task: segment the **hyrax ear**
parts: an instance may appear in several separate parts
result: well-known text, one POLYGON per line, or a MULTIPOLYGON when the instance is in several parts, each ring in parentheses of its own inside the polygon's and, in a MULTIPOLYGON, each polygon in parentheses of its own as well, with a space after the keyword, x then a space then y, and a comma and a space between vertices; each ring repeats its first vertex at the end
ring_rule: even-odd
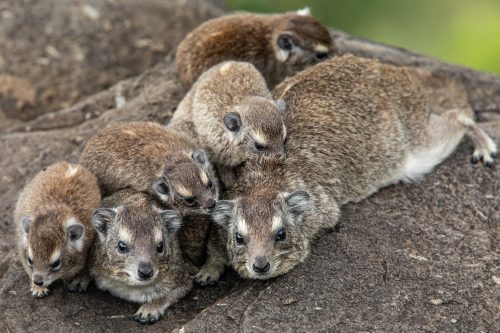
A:
POLYGON ((175 210, 165 210, 160 212, 160 215, 161 219, 165 226, 169 235, 173 234, 178 230, 179 230, 182 224, 182 218, 179 212, 175 210))
POLYGON ((214 221, 215 222, 220 225, 226 228, 228 228, 230 223, 234 208, 235 204, 234 200, 219 200, 216 205, 212 213, 212 217, 214 221))
POLYGON ((286 109, 286 104, 284 100, 282 99, 278 99, 276 102, 276 104, 278 108, 278 109, 281 113, 285 113, 286 109))
POLYGON ((298 46, 298 44, 295 38, 289 33, 283 33, 278 36, 277 43, 280 49, 286 52, 286 55, 288 55, 290 51, 294 48, 298 46))
POLYGON ((170 195, 170 188, 168 180, 164 177, 159 177, 153 182, 152 186, 154 193, 156 193, 160 199, 167 202, 170 195))
POLYGON ((84 233, 84 228, 82 224, 78 223, 70 222, 67 228, 67 232, 68 238, 71 242, 75 242, 79 240, 82 236, 84 233))
POLYGON ((233 132, 238 132, 242 124, 241 119, 239 114, 235 112, 229 112, 224 116, 223 120, 225 125, 227 129, 233 132))
POLYGON ((302 9, 300 9, 296 11, 297 15, 302 16, 311 16, 311 12, 309 7, 305 7, 302 9))
POLYGON ((91 218, 93 224, 102 242, 107 236, 108 226, 109 222, 110 223, 114 220, 117 214, 117 210, 112 208, 99 208, 94 211, 91 218))
POLYGON ((29 233, 29 229, 32 222, 33 222, 33 218, 29 216, 23 216, 22 218, 21 216, 20 222, 24 231, 26 235, 27 234, 29 233))
POLYGON ((192 156, 193 160, 200 165, 203 166, 208 162, 208 160, 206 152, 202 149, 197 149, 193 151, 192 156))
POLYGON ((297 191, 290 194, 285 195, 285 200, 288 207, 288 211, 293 214, 298 215, 302 215, 309 206, 310 202, 310 196, 308 192, 304 191, 297 191))

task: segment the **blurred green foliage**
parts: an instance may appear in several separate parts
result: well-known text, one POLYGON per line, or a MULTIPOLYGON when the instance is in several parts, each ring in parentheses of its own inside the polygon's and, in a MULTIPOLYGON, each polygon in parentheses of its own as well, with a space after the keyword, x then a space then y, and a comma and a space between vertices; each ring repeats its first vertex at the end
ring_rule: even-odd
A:
POLYGON ((500 74, 500 0, 395 0, 230 0, 224 0, 231 9, 257 12, 278 12, 298 9, 309 6, 313 15, 326 25, 337 28, 358 36, 408 49, 419 53, 436 57, 451 63, 460 64, 477 69, 500 74))

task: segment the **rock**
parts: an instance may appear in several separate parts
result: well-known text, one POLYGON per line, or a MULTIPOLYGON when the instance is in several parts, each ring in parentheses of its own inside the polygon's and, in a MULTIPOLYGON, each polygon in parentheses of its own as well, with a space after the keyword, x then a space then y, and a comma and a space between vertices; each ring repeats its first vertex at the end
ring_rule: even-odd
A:
POLYGON ((106 89, 121 79, 139 74, 152 66, 169 53, 187 33, 203 21, 220 14, 220 10, 193 0, 143 0, 139 1, 129 0, 112 1, 92 0, 83 1, 72 0, 68 1, 50 0, 41 1, 7 0, 0 5, 0 88, 0 131, 42 114, 68 107, 90 95, 106 89))
MULTIPOLYGON (((91 288, 84 294, 67 293, 60 284, 53 289, 53 294, 43 300, 35 300, 30 296, 27 278, 18 262, 10 260, 0 261, 0 324, 6 332, 47 331, 55 332, 124 331, 192 332, 249 331, 373 331, 396 332, 425 331, 494 331, 497 319, 498 278, 496 242, 498 238, 500 170, 469 164, 470 143, 466 139, 455 154, 432 174, 416 184, 391 186, 361 202, 343 207, 341 221, 335 232, 323 235, 316 243, 309 258, 287 275, 268 281, 241 281, 230 271, 215 288, 195 289, 190 295, 167 311, 166 318, 145 329, 130 318, 138 307, 91 288), (441 305, 433 305, 429 300, 443 300, 441 305)), ((45 166, 62 159, 76 161, 84 143, 98 129, 112 122, 131 120, 167 121, 185 93, 177 81, 171 54, 141 75, 123 81, 68 108, 39 116, 0 135, 0 189, 0 258, 13 257, 14 245, 11 216, 18 192, 33 175, 45 166)), ((478 113, 478 119, 500 145, 500 78, 445 64, 398 49, 362 40, 338 31, 333 31, 342 52, 351 52, 402 65, 425 66, 460 80, 468 87, 470 101, 478 113)), ((200 8, 209 8, 209 4, 199 3, 200 8)), ((95 16, 91 9, 86 15, 95 16)))

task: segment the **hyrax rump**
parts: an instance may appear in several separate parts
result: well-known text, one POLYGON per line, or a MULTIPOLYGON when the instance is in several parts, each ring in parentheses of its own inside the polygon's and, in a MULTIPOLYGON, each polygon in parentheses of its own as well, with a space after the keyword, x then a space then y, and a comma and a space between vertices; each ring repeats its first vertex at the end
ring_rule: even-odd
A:
POLYGON ((241 13, 229 15, 207 21, 190 33, 179 45, 176 54, 176 67, 181 81, 186 88, 190 87, 202 73, 218 63, 228 60, 246 61, 254 64, 263 75, 269 87, 272 88, 286 77, 294 74, 313 64, 326 59, 333 54, 335 50, 334 43, 327 29, 311 16, 308 10, 278 14, 261 14, 241 13))
POLYGON ((141 305, 133 318, 143 324, 152 324, 161 318, 167 308, 186 295, 192 289, 192 281, 190 276, 194 271, 194 266, 183 260, 182 254, 176 234, 181 225, 181 216, 177 210, 164 210, 155 206, 154 198, 147 193, 133 192, 129 188, 131 194, 123 196, 120 192, 104 200, 103 204, 111 208, 98 208, 91 217, 98 234, 89 258, 90 272, 97 286, 101 289, 109 292, 113 295, 141 305))
MULTIPOLYGON (((480 159, 487 165, 491 164, 496 153, 496 145, 474 121, 472 110, 463 103, 465 94, 458 93, 456 84, 448 88, 458 96, 458 108, 450 104, 448 110, 434 104, 438 99, 430 94, 422 83, 428 81, 430 76, 423 71, 381 64, 377 61, 347 56, 323 62, 282 83, 274 92, 275 98, 283 98, 288 105, 286 124, 288 132, 287 156, 283 161, 261 160, 248 161, 240 170, 238 183, 227 197, 236 199, 219 201, 212 216, 222 229, 220 245, 226 246, 227 254, 208 253, 207 265, 197 274, 208 281, 217 278, 224 267, 224 255, 242 277, 264 279, 285 273, 302 261, 308 254, 311 240, 324 229, 333 227, 338 219, 340 207, 345 203, 359 201, 383 187, 401 181, 413 181, 428 173, 452 153, 465 134, 470 137, 475 146, 473 161, 480 159)), ((209 249, 214 249, 218 239, 211 239, 209 249)))
POLYGON ((181 210, 183 214, 198 213, 205 213, 214 207, 218 196, 218 183, 211 165, 204 150, 199 148, 195 143, 184 135, 167 129, 159 124, 148 122, 132 122, 115 124, 100 130, 89 140, 80 158, 80 163, 88 168, 97 178, 104 196, 124 188, 131 188, 137 191, 147 192, 157 196, 162 201, 181 210))
POLYGON ((96 178, 86 169, 79 165, 65 162, 59 162, 48 167, 39 173, 25 186, 18 199, 14 214, 14 218, 18 236, 18 248, 21 261, 31 280, 31 290, 34 297, 43 297, 49 294, 49 287, 52 282, 60 279, 64 280, 70 291, 84 291, 90 281, 85 269, 87 254, 95 235, 95 231, 91 222, 91 212, 99 206, 101 198, 96 178))
POLYGON ((181 133, 188 133, 197 140, 200 145, 208 151, 211 159, 219 168, 219 172, 224 183, 225 170, 230 170, 253 156, 278 156, 284 154, 284 145, 286 138, 286 129, 283 122, 285 107, 283 101, 274 102, 262 76, 252 64, 244 62, 228 61, 211 68, 202 75, 183 99, 167 127, 181 133))

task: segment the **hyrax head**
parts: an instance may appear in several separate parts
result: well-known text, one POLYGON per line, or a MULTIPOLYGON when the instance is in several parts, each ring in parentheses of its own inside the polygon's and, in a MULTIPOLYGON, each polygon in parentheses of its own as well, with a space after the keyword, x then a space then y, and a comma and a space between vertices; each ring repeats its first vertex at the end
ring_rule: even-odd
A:
POLYGON ((218 199, 218 182, 211 164, 204 150, 197 149, 191 152, 179 152, 170 157, 166 162, 162 175, 155 180, 152 185, 153 191, 161 201, 177 208, 184 214, 206 214, 214 208, 218 199))
POLYGON ((314 64, 327 59, 333 55, 335 51, 334 43, 328 30, 313 17, 309 13, 308 9, 301 10, 296 13, 285 14, 278 20, 273 28, 272 41, 276 59, 280 62, 283 63, 290 69, 289 74, 294 73, 314 64))
POLYGON ((303 261, 309 250, 309 242, 302 224, 303 215, 309 205, 310 198, 308 193, 304 191, 297 191, 292 193, 282 192, 276 192, 272 195, 248 196, 229 201, 225 200, 219 201, 212 215, 215 222, 225 227, 227 231, 227 247, 232 266, 242 277, 256 279, 268 279, 285 273, 303 261))
POLYGON ((219 146, 220 154, 224 159, 223 163, 231 166, 235 166, 251 158, 258 156, 280 157, 284 155, 287 136, 287 131, 284 123, 285 103, 282 99, 275 102, 266 98, 256 96, 252 96, 244 99, 238 104, 232 107, 231 110, 224 115, 222 120, 224 124, 226 134, 229 139, 227 145, 221 144, 219 146))
POLYGON ((20 221, 23 233, 22 244, 21 259, 31 276, 33 284, 39 287, 46 288, 53 282, 60 279, 70 279, 83 269, 87 255, 89 241, 85 239, 93 236, 94 230, 86 230, 83 224, 76 219, 69 208, 61 207, 56 207, 45 210, 45 212, 36 216, 23 216, 20 221))
POLYGON ((165 259, 171 254, 171 239, 181 224, 181 216, 176 210, 161 210, 154 207, 147 201, 140 199, 135 203, 114 208, 99 208, 92 213, 92 221, 99 237, 97 240, 100 251, 99 255, 103 256, 105 269, 110 273, 110 277, 125 284, 135 286, 143 286, 153 284, 158 277, 161 265, 165 265, 165 259))

